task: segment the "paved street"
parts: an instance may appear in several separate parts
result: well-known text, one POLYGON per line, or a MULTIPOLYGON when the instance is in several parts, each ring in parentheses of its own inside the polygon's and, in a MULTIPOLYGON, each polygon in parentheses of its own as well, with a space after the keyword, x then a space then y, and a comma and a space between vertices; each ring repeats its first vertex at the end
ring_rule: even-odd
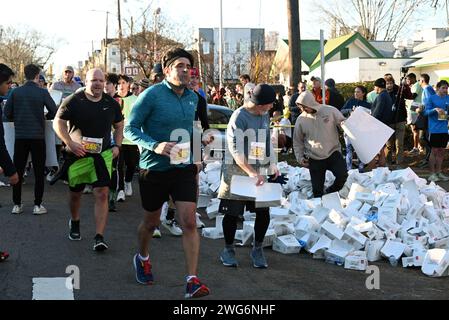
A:
MULTIPOLYGON (((1 249, 7 249, 11 254, 10 259, 0 265, 0 299, 32 299, 32 278, 68 277, 65 273, 67 266, 76 265, 80 270, 80 290, 74 290, 75 300, 96 299, 142 299, 146 300, 165 299, 182 299, 184 292, 184 263, 181 239, 170 236, 164 229, 162 239, 154 240, 151 254, 156 283, 150 287, 138 285, 134 278, 132 258, 136 251, 136 229, 141 217, 140 204, 137 195, 119 206, 119 212, 110 215, 106 237, 111 249, 102 255, 92 250, 94 232, 93 195, 83 197, 81 230, 83 238, 82 242, 72 242, 67 239, 68 223, 67 186, 61 184, 51 187, 47 185, 44 204, 50 212, 43 216, 32 216, 32 179, 28 178, 24 190, 25 213, 19 216, 11 216, 11 188, 0 188, 0 238, 1 249)), ((376 263, 380 268, 380 290, 367 290, 364 282, 369 275, 358 271, 351 271, 316 260, 307 254, 285 256, 266 249, 269 266, 268 270, 256 270, 250 265, 249 248, 239 248, 237 252, 241 266, 237 269, 224 268, 217 258, 223 244, 223 240, 202 239, 200 266, 200 277, 211 288, 212 294, 205 299, 253 299, 257 300, 276 299, 449 299, 449 283, 447 278, 432 279, 427 277, 418 269, 395 268, 384 262, 376 263)), ((209 225, 213 224, 203 214, 203 220, 209 225)))

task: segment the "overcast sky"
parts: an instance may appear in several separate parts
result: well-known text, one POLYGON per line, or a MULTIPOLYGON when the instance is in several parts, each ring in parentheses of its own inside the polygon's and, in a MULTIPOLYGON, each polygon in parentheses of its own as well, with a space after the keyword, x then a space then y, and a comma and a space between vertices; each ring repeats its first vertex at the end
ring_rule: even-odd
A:
MULTIPOLYGON (((2 2, 2 15, 0 23, 5 26, 11 25, 17 28, 29 27, 44 33, 47 37, 62 40, 57 52, 52 59, 55 64, 55 72, 59 72, 63 66, 69 64, 77 66, 79 61, 86 60, 94 42, 95 49, 99 49, 101 40, 105 35, 105 12, 92 12, 91 10, 109 11, 115 13, 117 9, 116 0, 13 0, 2 2)), ((178 0, 122 0, 122 13, 125 19, 132 15, 137 19, 146 7, 151 6, 150 13, 159 6, 163 15, 178 23, 182 22, 187 24, 186 30, 193 30, 199 27, 219 27, 219 0, 192 0, 188 1, 178 0)), ((287 38, 288 24, 286 14, 286 0, 224 0, 224 27, 262 27, 267 31, 278 31, 282 37, 287 38)), ((319 29, 325 27, 319 20, 314 0, 300 0, 300 5, 302 34, 303 38, 319 38, 319 29)), ((115 37, 117 33, 117 17, 110 15, 109 37, 115 37)), ((426 26, 434 26, 443 25, 444 15, 436 16, 432 13, 431 22, 426 26)))

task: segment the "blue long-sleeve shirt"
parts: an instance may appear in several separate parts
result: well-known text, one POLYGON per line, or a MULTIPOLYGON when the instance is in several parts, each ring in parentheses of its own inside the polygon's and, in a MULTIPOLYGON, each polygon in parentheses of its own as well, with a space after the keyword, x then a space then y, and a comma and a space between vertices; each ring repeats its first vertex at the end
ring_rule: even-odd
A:
MULTIPOLYGON (((178 135, 172 136, 172 133, 177 129, 184 129, 184 132, 188 133, 189 139, 192 137, 193 129, 193 123, 198 102, 198 96, 192 91, 186 89, 181 97, 175 93, 168 82, 165 80, 161 83, 153 86, 140 95, 131 112, 126 127, 125 125, 124 134, 126 138, 142 148, 140 163, 140 168, 155 171, 166 171, 172 168, 179 167, 184 167, 188 164, 170 165, 170 158, 155 153, 154 151, 158 144, 165 142, 179 141, 178 135)), ((191 142, 184 139, 182 142, 191 142)))
POLYGON ((357 99, 354 97, 353 97, 348 100, 340 111, 345 115, 348 115, 358 107, 363 107, 369 110, 371 110, 372 105, 369 102, 357 99))
POLYGON ((438 112, 434 109, 438 108, 442 109, 448 112, 449 101, 449 97, 448 95, 441 97, 435 94, 426 99, 425 106, 424 114, 428 117, 428 132, 432 134, 441 133, 448 133, 448 123, 447 119, 445 120, 438 120, 438 112))

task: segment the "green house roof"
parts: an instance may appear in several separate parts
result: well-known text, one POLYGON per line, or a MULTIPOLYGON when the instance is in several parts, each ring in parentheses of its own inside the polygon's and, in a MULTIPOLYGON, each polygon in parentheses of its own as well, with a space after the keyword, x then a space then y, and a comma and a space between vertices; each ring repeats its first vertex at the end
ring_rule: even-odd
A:
MULTIPOLYGON (((320 50, 320 40, 301 40, 301 57, 305 64, 306 62, 307 66, 309 66, 313 63, 317 55, 319 54, 320 50)), ((287 45, 289 44, 288 40, 284 40, 284 41, 287 45)))
MULTIPOLYGON (((383 58, 383 55, 364 38, 360 33, 356 32, 356 33, 343 36, 333 39, 329 39, 326 43, 324 49, 325 57, 325 61, 327 61, 331 58, 349 45, 353 42, 357 40, 361 41, 375 56, 379 58, 383 58)), ((317 55, 310 67, 311 71, 315 69, 321 64, 321 54, 319 51, 317 55)))

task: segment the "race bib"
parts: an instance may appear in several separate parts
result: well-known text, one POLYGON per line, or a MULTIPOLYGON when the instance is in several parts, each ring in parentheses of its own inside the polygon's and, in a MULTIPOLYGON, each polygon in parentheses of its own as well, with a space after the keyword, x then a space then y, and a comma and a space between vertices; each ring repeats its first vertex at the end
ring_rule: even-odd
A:
POLYGON ((100 154, 102 151, 103 139, 101 138, 96 138, 82 137, 82 144, 87 153, 100 154))
POLYGON ((184 143, 182 144, 178 144, 171 150, 170 157, 170 162, 172 165, 176 165, 190 162, 190 154, 191 152, 190 143, 184 143))
POLYGON ((266 144, 261 142, 252 142, 250 148, 250 152, 248 158, 252 160, 257 160, 262 161, 265 159, 266 149, 266 144))

